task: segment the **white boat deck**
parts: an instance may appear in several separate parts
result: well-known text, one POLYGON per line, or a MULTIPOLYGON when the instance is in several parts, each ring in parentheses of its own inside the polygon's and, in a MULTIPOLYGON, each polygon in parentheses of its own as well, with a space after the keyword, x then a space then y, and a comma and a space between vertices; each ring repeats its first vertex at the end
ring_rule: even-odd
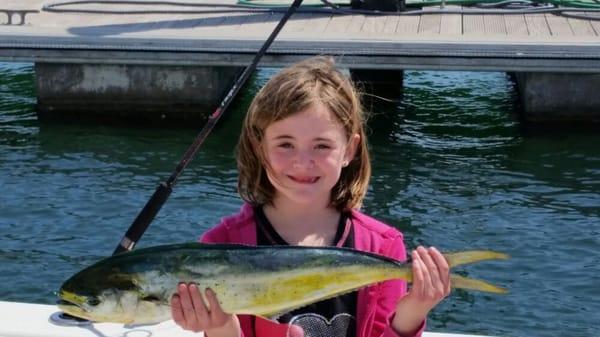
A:
MULTIPOLYGON (((121 324, 103 323, 90 324, 82 326, 59 326, 50 321, 51 316, 60 311, 57 307, 52 305, 34 304, 0 301, 0 337, 175 337, 201 337, 202 334, 194 333, 180 329, 173 321, 168 321, 155 325, 149 325, 133 327, 125 327, 121 324)), ((444 333, 424 332, 423 337, 477 337, 472 335, 444 333)))
MULTIPOLYGON (((265 65, 280 66, 314 54, 343 55, 339 62, 359 68, 400 69, 433 69, 531 71, 600 72, 600 21, 596 20, 569 18, 552 14, 428 14, 404 16, 391 15, 385 16, 343 15, 296 13, 290 19, 261 62, 265 65)), ((3 0, 0 9, 37 9, 41 12, 27 14, 25 24, 0 25, 0 61, 81 63, 178 64, 216 65, 247 65, 283 14, 214 13, 208 14, 152 14, 110 15, 75 13, 56 13, 41 11, 44 4, 50 2, 42 0, 3 0)), ((144 9, 180 10, 196 8, 160 6, 92 5, 80 4, 61 8, 117 10, 144 9)), ((235 0, 214 0, 220 3, 235 3, 235 0)), ((6 23, 5 15, 0 14, 0 23, 6 23)), ((447 11, 457 7, 446 6, 447 11)))

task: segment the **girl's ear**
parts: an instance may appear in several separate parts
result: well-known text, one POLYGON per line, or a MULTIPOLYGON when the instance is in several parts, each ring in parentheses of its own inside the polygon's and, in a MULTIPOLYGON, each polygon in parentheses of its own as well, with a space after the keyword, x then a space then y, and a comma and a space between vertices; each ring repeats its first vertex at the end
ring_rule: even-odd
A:
POLYGON ((351 135, 344 156, 344 162, 346 167, 348 163, 349 163, 355 158, 358 146, 360 143, 360 136, 358 133, 354 133, 356 134, 351 135))

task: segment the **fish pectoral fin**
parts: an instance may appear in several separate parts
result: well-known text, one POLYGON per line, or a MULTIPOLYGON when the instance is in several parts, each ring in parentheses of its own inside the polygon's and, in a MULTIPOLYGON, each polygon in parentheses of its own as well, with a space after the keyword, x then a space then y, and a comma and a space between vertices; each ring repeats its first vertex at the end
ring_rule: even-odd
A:
POLYGON ((148 292, 140 291, 139 295, 139 299, 142 301, 152 303, 158 305, 170 305, 170 301, 171 297, 163 293, 148 292))
POLYGON ((129 290, 138 289, 137 280, 130 275, 131 274, 119 273, 118 272, 107 276, 108 281, 116 287, 120 289, 129 290))
POLYGON ((465 277, 455 274, 451 274, 450 279, 451 287, 456 288, 467 289, 500 294, 505 294, 509 291, 504 288, 496 286, 487 282, 480 280, 465 277))

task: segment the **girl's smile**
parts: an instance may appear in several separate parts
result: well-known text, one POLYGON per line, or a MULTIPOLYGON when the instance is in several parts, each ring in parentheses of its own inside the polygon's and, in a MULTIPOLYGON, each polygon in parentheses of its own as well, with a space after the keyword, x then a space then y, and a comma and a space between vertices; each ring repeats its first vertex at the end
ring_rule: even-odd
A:
POLYGON ((318 181, 319 177, 310 177, 292 176, 287 176, 291 179, 299 183, 304 184, 311 184, 317 182, 317 179, 318 181))

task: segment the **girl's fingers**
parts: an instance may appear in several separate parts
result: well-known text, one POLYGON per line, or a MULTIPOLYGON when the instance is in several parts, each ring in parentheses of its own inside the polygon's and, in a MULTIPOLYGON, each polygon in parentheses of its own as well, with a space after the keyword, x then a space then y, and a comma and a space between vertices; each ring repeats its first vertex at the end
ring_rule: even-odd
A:
POLYGON ((224 324, 228 317, 227 313, 224 313, 217 299, 216 295, 212 289, 207 288, 205 292, 207 301, 210 308, 210 313, 212 317, 213 322, 218 325, 224 324))
POLYGON ((447 262, 442 254, 434 248, 426 249, 420 246, 412 252, 412 259, 413 285, 408 295, 417 300, 424 305, 430 310, 445 297, 449 294, 450 290, 449 279, 449 267, 447 262))
POLYGON ((185 325, 185 319, 182 308, 180 299, 178 294, 174 294, 172 297, 171 302, 171 307, 172 317, 175 322, 179 325, 181 326, 185 325))
POLYGON ((178 285, 178 293, 173 295, 171 302, 171 310, 174 321, 184 329, 198 332, 222 326, 228 321, 232 316, 223 311, 214 292, 210 289, 206 289, 203 297, 198 285, 193 283, 189 284, 182 283, 178 285))
POLYGON ((411 293, 414 293, 418 297, 422 297, 423 287, 423 279, 422 262, 420 259, 418 252, 414 250, 411 255, 412 255, 412 262, 413 280, 412 284, 411 293))
POLYGON ((427 278, 428 277, 430 281, 429 285, 432 287, 428 289, 433 290, 434 294, 438 292, 443 293, 445 285, 443 284, 439 274, 438 267, 431 257, 429 251, 423 247, 419 247, 418 249, 425 266, 426 266, 427 270, 425 273, 427 278))
POLYGON ((178 290, 182 309, 187 328, 194 329, 197 325, 197 321, 193 303, 192 303, 190 289, 187 284, 182 283, 178 285, 178 290))
POLYGON ((422 268, 423 284, 423 295, 426 296, 429 290, 432 289, 434 280, 432 277, 430 268, 432 263, 424 247, 419 246, 417 249, 422 268))
POLYGON ((192 304, 195 310, 196 318, 201 326, 204 326, 210 323, 210 312, 205 303, 201 295, 198 285, 194 284, 190 284, 189 286, 192 304))
POLYGON ((444 290, 444 294, 447 295, 450 293, 450 271, 449 273, 450 268, 446 259, 434 246, 430 248, 431 255, 433 259, 437 266, 440 279, 443 284, 444 290))

